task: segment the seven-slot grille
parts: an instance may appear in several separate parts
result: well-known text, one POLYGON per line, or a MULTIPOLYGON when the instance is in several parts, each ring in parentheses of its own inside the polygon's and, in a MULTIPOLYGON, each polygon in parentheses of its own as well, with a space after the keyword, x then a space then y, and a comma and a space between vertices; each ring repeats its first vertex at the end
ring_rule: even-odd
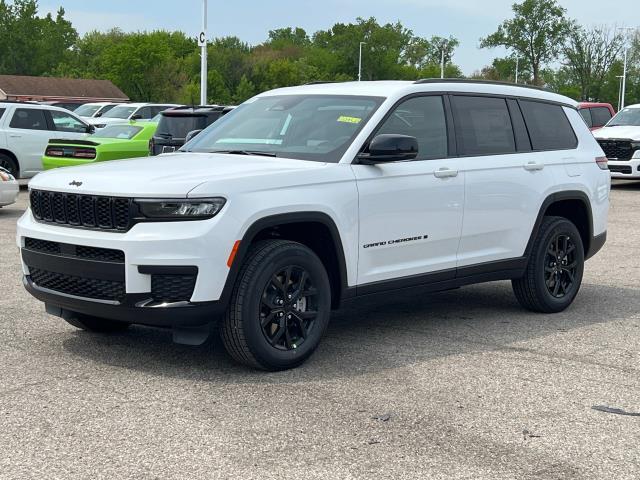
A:
POLYGON ((631 144, 631 141, 627 140, 617 140, 599 139, 598 142, 608 158, 614 160, 630 160, 634 153, 634 149, 631 144))
POLYGON ((30 195, 31 210, 34 216, 38 221, 62 225, 114 231, 127 231, 131 225, 131 205, 132 201, 130 198, 99 196, 35 190, 31 190, 30 195))

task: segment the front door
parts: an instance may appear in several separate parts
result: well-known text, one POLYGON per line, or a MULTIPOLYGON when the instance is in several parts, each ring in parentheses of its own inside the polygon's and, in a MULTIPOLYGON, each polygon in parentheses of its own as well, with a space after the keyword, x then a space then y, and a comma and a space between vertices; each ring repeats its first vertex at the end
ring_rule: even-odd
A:
POLYGON ((359 242, 358 285, 396 279, 415 284, 424 283, 427 278, 422 274, 438 272, 431 280, 447 280, 455 277, 456 257, 462 226, 464 195, 464 173, 460 168, 460 159, 450 157, 447 124, 443 97, 438 95, 424 95, 410 98, 399 104, 381 125, 376 134, 401 134, 417 137, 420 152, 415 160, 373 165, 353 164, 352 168, 356 177, 359 196, 359 217, 360 221, 359 242))

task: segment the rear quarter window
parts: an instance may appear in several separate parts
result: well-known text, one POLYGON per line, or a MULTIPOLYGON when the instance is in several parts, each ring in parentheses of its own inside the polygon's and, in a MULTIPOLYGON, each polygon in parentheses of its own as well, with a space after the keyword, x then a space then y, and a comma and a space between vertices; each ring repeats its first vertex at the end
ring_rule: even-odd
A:
POLYGON ((0 118, 1 120, 6 109, 4 108, 0 108, 0 118))
POLYGON ((520 100, 520 105, 529 133, 533 150, 555 150, 574 149, 577 145, 577 138, 562 106, 535 101, 524 100, 520 100))

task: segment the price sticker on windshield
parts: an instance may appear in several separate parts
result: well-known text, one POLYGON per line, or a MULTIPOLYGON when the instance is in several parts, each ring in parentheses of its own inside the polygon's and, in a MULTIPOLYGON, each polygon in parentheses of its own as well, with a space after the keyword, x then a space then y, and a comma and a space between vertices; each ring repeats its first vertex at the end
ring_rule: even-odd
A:
POLYGON ((337 120, 338 122, 345 123, 359 124, 362 120, 361 118, 348 116, 339 116, 337 120))

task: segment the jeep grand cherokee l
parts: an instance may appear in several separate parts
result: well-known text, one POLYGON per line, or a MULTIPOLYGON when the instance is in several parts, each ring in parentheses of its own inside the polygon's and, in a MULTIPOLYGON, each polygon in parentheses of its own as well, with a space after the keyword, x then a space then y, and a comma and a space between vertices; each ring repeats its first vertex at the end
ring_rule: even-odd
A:
POLYGON ((480 282, 511 279, 517 300, 527 309, 546 313, 561 312, 572 303, 580 287, 585 261, 605 243, 610 185, 606 158, 570 99, 544 91, 509 85, 438 80, 411 82, 360 82, 311 85, 274 90, 254 97, 206 129, 178 153, 149 158, 58 169, 38 175, 30 184, 31 207, 19 221, 17 234, 26 289, 46 304, 47 311, 86 331, 114 331, 135 323, 172 328, 175 341, 194 344, 204 342, 214 322, 218 322, 224 345, 233 358, 249 366, 270 370, 294 368, 314 352, 329 322, 330 311, 345 301, 367 301, 367 296, 405 288, 439 291, 480 282))

